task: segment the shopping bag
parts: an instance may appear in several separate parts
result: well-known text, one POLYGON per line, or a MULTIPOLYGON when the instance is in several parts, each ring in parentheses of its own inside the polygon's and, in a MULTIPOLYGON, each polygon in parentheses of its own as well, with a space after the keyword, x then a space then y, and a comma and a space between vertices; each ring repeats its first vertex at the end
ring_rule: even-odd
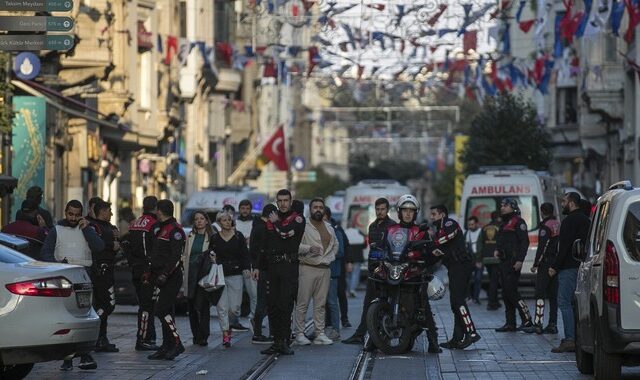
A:
POLYGON ((213 263, 208 274, 201 279, 198 283, 205 291, 212 292, 225 286, 225 281, 224 277, 223 266, 218 264, 213 263))

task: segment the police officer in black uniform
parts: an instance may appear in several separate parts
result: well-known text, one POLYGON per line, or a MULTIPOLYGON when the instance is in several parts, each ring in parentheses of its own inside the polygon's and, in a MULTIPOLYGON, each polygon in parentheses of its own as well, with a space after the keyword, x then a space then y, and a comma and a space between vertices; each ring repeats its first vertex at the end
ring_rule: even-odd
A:
POLYGON ((98 339, 96 343, 96 352, 117 352, 119 351, 114 344, 110 343, 107 337, 108 316, 112 313, 115 307, 114 278, 114 266, 116 253, 120 250, 120 246, 117 240, 117 229, 109 222, 112 216, 111 204, 100 199, 94 203, 93 211, 95 218, 90 220, 90 224, 95 230, 103 241, 105 246, 104 250, 93 254, 93 263, 90 273, 94 289, 94 307, 100 319, 100 329, 98 339))
POLYGON ((452 339, 439 345, 447 349, 465 349, 482 338, 477 332, 466 303, 466 294, 475 259, 469 253, 466 249, 462 231, 458 223, 448 217, 448 209, 443 205, 437 205, 430 208, 430 216, 436 230, 434 242, 436 247, 433 252, 434 256, 442 257, 442 263, 447 267, 449 279, 449 289, 451 308, 454 315, 454 329, 452 339))
POLYGON ((129 227, 128 246, 126 250, 129 263, 132 269, 132 279, 136 292, 139 306, 138 315, 136 350, 159 350, 155 344, 156 334, 153 318, 154 295, 156 288, 151 278, 150 259, 156 234, 159 230, 156 213, 158 200, 155 196, 148 196, 143 199, 143 215, 131 222, 129 227))
MULTIPOLYGON (((370 246, 368 261, 368 272, 372 274, 379 262, 382 256, 381 248, 384 246, 384 235, 388 227, 397 223, 387 215, 391 206, 386 198, 378 198, 375 202, 376 219, 368 226, 368 235, 370 246)), ((364 337, 367 331, 366 318, 368 307, 372 301, 376 298, 375 285, 374 281, 367 279, 366 284, 366 289, 360 323, 352 336, 342 341, 342 343, 349 344, 364 344, 364 337)))
POLYGON ((267 233, 263 252, 266 256, 269 279, 268 314, 273 326, 274 345, 260 352, 264 354, 269 354, 279 353, 283 355, 290 355, 294 353, 289 344, 289 340, 291 336, 291 319, 294 301, 298 286, 298 251, 305 227, 305 221, 304 217, 291 209, 292 199, 290 191, 282 188, 276 195, 276 203, 279 211, 271 213, 267 222, 267 233))
POLYGON ((154 251, 151 257, 151 276, 159 290, 158 298, 155 304, 155 315, 161 320, 163 337, 163 342, 159 350, 147 357, 152 360, 172 360, 185 351, 176 328, 175 320, 173 314, 176 298, 182 284, 183 277, 182 268, 182 255, 186 238, 186 234, 173 216, 174 206, 170 200, 164 199, 157 202, 158 231, 155 240, 154 251))
POLYGON ((527 223, 519 216, 519 210, 517 202, 514 198, 506 198, 501 201, 500 211, 502 216, 502 223, 498 232, 497 243, 497 248, 494 255, 500 259, 500 271, 505 307, 506 323, 501 327, 495 329, 496 332, 510 332, 517 331, 515 312, 517 307, 522 321, 520 328, 527 328, 532 326, 531 318, 529 311, 518 290, 518 283, 523 263, 526 256, 529 243, 527 223))

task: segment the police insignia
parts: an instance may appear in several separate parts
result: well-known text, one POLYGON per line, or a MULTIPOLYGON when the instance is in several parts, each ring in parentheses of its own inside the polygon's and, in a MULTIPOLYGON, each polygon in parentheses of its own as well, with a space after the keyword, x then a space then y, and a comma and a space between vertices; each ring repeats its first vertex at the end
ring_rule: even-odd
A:
POLYGON ((156 227, 153 231, 154 234, 157 235, 159 233, 160 229, 159 227, 156 227))
POLYGON ((181 240, 182 238, 182 234, 180 232, 176 232, 174 235, 174 239, 177 240, 181 240))
POLYGON ((542 237, 546 236, 546 231, 543 229, 541 229, 539 235, 542 237))
POLYGON ((520 224, 520 228, 522 231, 526 231, 526 225, 523 223, 520 224))
POLYGON ((447 227, 451 227, 453 224, 453 222, 451 221, 449 221, 445 223, 446 228, 447 227))
POLYGON ((298 223, 302 223, 303 221, 302 217, 300 216, 296 216, 295 221, 298 223))

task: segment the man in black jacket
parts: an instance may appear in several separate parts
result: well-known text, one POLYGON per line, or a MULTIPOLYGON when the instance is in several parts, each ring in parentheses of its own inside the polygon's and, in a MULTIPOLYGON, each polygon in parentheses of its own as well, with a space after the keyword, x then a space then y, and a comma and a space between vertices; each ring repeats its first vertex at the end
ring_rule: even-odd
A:
MULTIPOLYGON (((372 222, 368 229, 368 235, 370 246, 368 262, 368 270, 371 274, 381 258, 381 253, 380 248, 382 248, 384 235, 389 226, 397 223, 388 216, 390 207, 389 202, 386 198, 378 198, 375 202, 376 221, 372 222)), ((342 341, 342 343, 349 344, 364 344, 364 336, 367 331, 366 320, 366 316, 369 304, 376 298, 375 287, 375 283, 367 278, 367 283, 362 314, 360 323, 357 328, 355 333, 350 337, 342 341)))
POLYGON ((186 239, 186 234, 173 216, 174 206, 170 200, 164 199, 157 202, 158 228, 153 253, 150 260, 151 276, 155 281, 155 285, 160 289, 155 307, 155 315, 160 319, 162 324, 163 342, 159 350, 147 357, 152 360, 172 360, 185 350, 177 331, 173 314, 176 298, 183 281, 182 264, 181 259, 186 239))
POLYGON ((92 252, 93 256, 93 264, 91 270, 91 276, 94 287, 94 307, 100 319, 100 331, 96 345, 96 352, 116 352, 120 351, 114 345, 110 343, 107 337, 107 332, 108 318, 115 308, 114 271, 115 258, 116 253, 121 249, 116 237, 116 227, 111 224, 110 220, 112 216, 111 204, 101 200, 94 204, 93 211, 96 217, 91 223, 91 225, 103 241, 105 248, 99 252, 92 252))
POLYGON ((132 279, 136 292, 139 306, 138 315, 136 350, 151 350, 155 351, 159 348, 155 345, 156 333, 153 318, 154 295, 155 287, 151 279, 150 257, 152 252, 155 236, 158 231, 158 223, 156 214, 158 199, 154 196, 148 196, 143 199, 143 215, 131 222, 129 228, 127 253, 129 264, 132 269, 132 279))
POLYGON ((267 227, 266 223, 270 214, 278 210, 273 204, 268 204, 263 208, 261 217, 254 219, 251 231, 249 248, 253 271, 252 276, 258 280, 257 289, 257 302, 253 322, 253 334, 252 343, 257 344, 271 344, 274 342, 273 335, 273 325, 271 319, 269 319, 269 336, 264 335, 262 329, 262 323, 264 318, 267 314, 267 309, 269 280, 267 268, 266 258, 264 254, 265 245, 265 241, 267 233, 267 227))
POLYGON ((552 349, 553 353, 570 352, 575 351, 575 335, 573 305, 573 295, 576 288, 578 267, 580 263, 572 257, 572 245, 577 238, 584 241, 587 237, 590 224, 589 217, 580 209, 581 199, 579 194, 575 192, 569 192, 563 197, 561 205, 566 218, 561 222, 558 253, 548 272, 551 277, 557 276, 558 282, 558 306, 561 312, 563 321, 565 338, 561 342, 559 346, 552 349))
POLYGON ((304 232, 306 223, 304 217, 291 209, 292 203, 292 197, 290 191, 286 189, 281 189, 276 196, 278 212, 272 212, 267 221, 267 232, 264 251, 268 262, 267 266, 269 274, 270 288, 268 303, 269 318, 272 322, 273 328, 274 344, 260 353, 269 354, 279 353, 283 355, 290 355, 294 353, 289 344, 289 340, 291 336, 291 322, 294 300, 298 286, 299 266, 298 251, 304 232))
POLYGON ((506 324, 494 330, 498 332, 510 332, 517 331, 515 312, 517 307, 522 321, 521 328, 532 327, 530 314, 527 307, 518 290, 518 283, 523 263, 525 259, 529 245, 528 230, 526 223, 519 215, 518 202, 513 198, 504 198, 501 203, 500 210, 502 217, 502 223, 498 232, 497 243, 497 248, 494 255, 500 259, 500 269, 505 307, 506 324))

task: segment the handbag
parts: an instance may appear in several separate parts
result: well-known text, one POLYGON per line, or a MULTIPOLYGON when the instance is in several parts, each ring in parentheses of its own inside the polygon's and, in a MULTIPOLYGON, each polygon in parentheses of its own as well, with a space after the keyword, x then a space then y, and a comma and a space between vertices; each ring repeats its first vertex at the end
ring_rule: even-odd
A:
POLYGON ((198 284, 202 287, 208 292, 212 292, 225 286, 225 280, 224 275, 223 266, 215 263, 213 263, 210 268, 209 273, 199 280, 198 284))

